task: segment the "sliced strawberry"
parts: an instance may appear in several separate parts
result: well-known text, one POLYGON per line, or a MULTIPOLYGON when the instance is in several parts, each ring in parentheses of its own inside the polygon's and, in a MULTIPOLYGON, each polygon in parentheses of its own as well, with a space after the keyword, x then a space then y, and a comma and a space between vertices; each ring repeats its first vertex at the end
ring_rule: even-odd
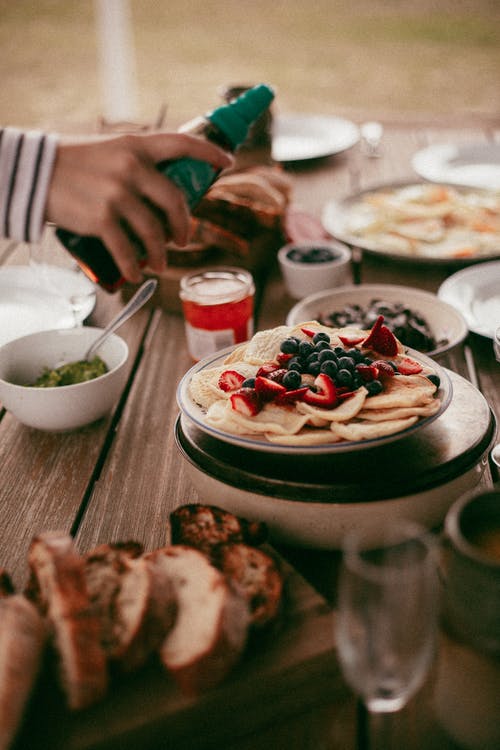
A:
POLYGON ((277 403, 293 403, 297 401, 303 400, 305 393, 310 390, 308 386, 302 386, 296 389, 289 390, 284 393, 280 394, 276 400, 277 403))
POLYGON ((369 335, 362 343, 362 347, 370 349, 386 356, 395 356, 398 351, 397 339, 387 326, 383 324, 384 319, 383 315, 379 315, 373 326, 369 335))
POLYGON ((255 379, 255 390, 259 397, 260 398, 265 401, 270 401, 275 399, 286 392, 286 388, 281 384, 268 378, 261 376, 257 376, 255 379))
POLYGON ((225 370, 220 376, 218 382, 218 387, 222 390, 226 392, 237 390, 239 388, 240 388, 245 379, 242 375, 234 370, 225 370))
POLYGON ((421 372, 423 368, 421 364, 413 359, 409 357, 404 357, 397 364, 398 372, 403 375, 408 375, 417 374, 421 372))
POLYGON ((314 380, 315 391, 309 388, 303 397, 304 402, 314 406, 329 408, 334 407, 337 403, 336 387, 332 379, 324 373, 320 373, 314 380))
POLYGON ((382 360, 377 360, 372 363, 372 366, 376 367, 378 371, 378 375, 376 377, 380 378, 393 377, 395 373, 394 369, 388 361, 382 360))
POLYGON ((308 327, 301 327, 301 331, 306 335, 312 338, 318 331, 314 329, 312 329, 308 327))
POLYGON ((278 365, 273 362, 269 362, 262 365, 257 371, 256 376, 262 376, 267 377, 271 373, 278 369, 278 365))
POLYGON ((269 380, 271 380, 275 382, 280 383, 282 382, 284 376, 287 374, 288 370, 283 368, 278 368, 273 371, 267 376, 269 380))
POLYGON ((348 347, 353 347, 360 343, 364 340, 365 336, 359 336, 351 335, 353 336, 345 335, 339 335, 338 337, 343 344, 348 347))
POLYGON ((377 367, 376 368, 373 363, 369 365, 365 364, 358 364, 355 368, 361 377, 365 382, 369 382, 377 378, 379 371, 377 367))
POLYGON ((279 364, 281 365, 285 364, 286 365, 291 358, 296 355, 290 353, 286 353, 280 352, 277 356, 276 358, 279 364))
POLYGON ((338 391, 337 390, 337 395, 339 400, 344 400, 350 398, 355 395, 356 391, 345 391, 342 393, 338 393, 338 391))
POLYGON ((254 416, 261 410, 262 405, 258 395, 254 388, 241 388, 230 396, 231 408, 244 416, 254 416))

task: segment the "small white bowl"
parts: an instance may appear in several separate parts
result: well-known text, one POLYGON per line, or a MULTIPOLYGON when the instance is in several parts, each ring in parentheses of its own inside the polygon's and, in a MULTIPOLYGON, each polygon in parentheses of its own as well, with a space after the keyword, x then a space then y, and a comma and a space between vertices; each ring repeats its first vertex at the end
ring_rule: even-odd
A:
POLYGON ((100 347, 97 353, 107 365, 108 372, 92 380, 72 385, 49 388, 28 387, 24 384, 34 382, 46 367, 53 368, 64 362, 81 360, 91 343, 102 333, 102 329, 91 327, 80 327, 68 330, 57 330, 37 332, 11 341, 0 347, 0 403, 21 422, 27 426, 46 431, 59 432, 73 430, 96 421, 110 412, 122 393, 127 377, 128 346, 122 338, 113 333, 100 347))
POLYGON ((282 247, 278 253, 278 260, 288 294, 295 299, 301 299, 311 294, 340 285, 352 282, 351 251, 347 246, 337 241, 318 240, 290 243, 282 247), (301 262, 291 259, 290 255, 293 250, 300 249, 311 250, 316 248, 324 248, 330 251, 332 255, 332 260, 320 262, 301 262))
POLYGON ((456 308, 440 299, 432 293, 415 288, 388 284, 363 284, 359 285, 350 285, 326 290, 303 299, 291 308, 286 319, 287 325, 295 325, 299 323, 314 320, 323 315, 342 310, 347 305, 359 305, 364 308, 375 298, 392 303, 404 303, 408 308, 424 317, 436 341, 445 343, 438 344, 434 350, 425 352, 428 356, 437 357, 451 350, 464 341, 468 333, 468 327, 464 317, 456 308))

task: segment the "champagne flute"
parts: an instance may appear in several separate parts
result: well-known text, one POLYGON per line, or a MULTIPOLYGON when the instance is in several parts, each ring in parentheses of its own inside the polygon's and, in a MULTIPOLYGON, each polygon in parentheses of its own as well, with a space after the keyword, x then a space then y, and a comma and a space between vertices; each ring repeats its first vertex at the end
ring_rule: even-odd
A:
MULTIPOLYGON (((370 531, 366 529, 354 532, 346 537, 343 547, 343 557, 339 580, 338 613, 336 631, 339 660, 346 681, 361 698, 370 718, 377 716, 383 718, 401 709, 422 685, 434 658, 437 640, 438 566, 437 550, 431 535, 418 525, 410 522, 400 521, 388 525, 375 549, 370 540, 370 531)), ((384 734, 369 738, 369 744, 386 750, 390 748, 390 724, 387 719, 376 723, 384 734)))

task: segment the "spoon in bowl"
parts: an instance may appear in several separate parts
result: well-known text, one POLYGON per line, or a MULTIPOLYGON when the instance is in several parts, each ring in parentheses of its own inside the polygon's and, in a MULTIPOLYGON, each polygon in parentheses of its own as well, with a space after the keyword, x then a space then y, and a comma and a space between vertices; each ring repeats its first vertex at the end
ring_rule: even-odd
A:
POLYGON ((109 336, 112 333, 123 324, 148 301, 156 289, 158 283, 156 279, 150 279, 145 281, 123 308, 107 325, 100 336, 94 341, 85 354, 84 359, 89 361, 95 352, 109 336))

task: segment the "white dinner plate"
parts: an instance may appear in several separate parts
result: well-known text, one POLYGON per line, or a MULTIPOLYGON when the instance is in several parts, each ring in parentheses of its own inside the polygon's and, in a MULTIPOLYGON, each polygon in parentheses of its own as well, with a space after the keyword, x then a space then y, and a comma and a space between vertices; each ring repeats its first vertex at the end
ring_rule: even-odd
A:
POLYGON ((420 419, 410 427, 397 433, 369 440, 357 441, 346 441, 325 445, 303 446, 293 446, 276 444, 254 436, 236 435, 208 424, 205 420, 205 410, 192 399, 189 393, 189 383, 195 373, 222 365, 227 357, 239 344, 225 349, 199 361, 182 377, 177 390, 177 402, 182 414, 190 420, 200 429, 207 434, 226 443, 256 451, 295 455, 334 454, 351 451, 357 451, 379 446, 405 438, 426 426, 439 417, 449 406, 452 395, 452 384, 447 372, 434 361, 426 356, 411 349, 406 349, 409 356, 433 369, 440 377, 440 386, 438 393, 441 403, 440 409, 432 416, 420 419))
POLYGON ((278 162, 287 162, 300 161, 325 157, 345 151, 355 145, 360 137, 359 128, 352 122, 346 119, 333 116, 290 114, 275 117, 273 122, 272 155, 273 159, 278 162))
POLYGON ((445 182, 458 185, 500 190, 500 143, 472 143, 459 145, 453 144, 437 144, 420 150, 413 156, 412 165, 416 173, 425 179, 437 182, 445 182))
POLYGON ((27 266, 7 266, 0 268, 0 346, 13 339, 35 332, 59 328, 71 328, 82 323, 94 308, 96 296, 94 285, 82 274, 68 269, 45 265, 35 268, 27 266))
POLYGON ((378 185, 355 193, 341 200, 329 200, 323 207, 322 222, 325 229, 335 238, 349 245, 377 255, 405 262, 430 264, 463 265, 500 256, 500 232, 497 228, 500 210, 500 195, 495 192, 472 187, 465 187, 440 183, 450 193, 445 205, 433 207, 429 199, 429 192, 440 188, 428 182, 404 181, 378 185), (487 232, 475 227, 472 218, 483 221, 485 212, 493 213, 492 229, 487 232), (447 222, 444 207, 464 220, 450 226, 447 222), (413 236, 408 233, 416 225, 409 219, 422 219, 417 224, 417 232, 413 236))
POLYGON ((471 331, 480 335, 493 339, 495 329, 500 323, 500 260, 486 263, 481 263, 459 271, 445 280, 438 290, 438 297, 452 305, 462 313, 466 320, 471 331))

